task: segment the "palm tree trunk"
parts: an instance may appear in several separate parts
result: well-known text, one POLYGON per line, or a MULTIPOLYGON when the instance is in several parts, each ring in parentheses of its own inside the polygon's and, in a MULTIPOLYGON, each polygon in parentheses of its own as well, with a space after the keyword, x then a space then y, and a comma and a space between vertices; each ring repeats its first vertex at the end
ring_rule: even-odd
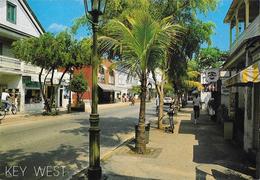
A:
POLYGON ((163 106, 164 92, 163 87, 164 79, 162 76, 162 82, 158 83, 156 78, 155 71, 152 71, 152 75, 153 79, 155 82, 156 89, 159 99, 159 107, 158 118, 157 127, 158 129, 162 129, 163 127, 162 121, 163 119, 163 106))
POLYGON ((145 134, 145 118, 146 100, 147 80, 146 73, 142 73, 141 84, 141 100, 140 104, 139 119, 138 126, 136 130, 137 131, 136 134, 137 135, 136 140, 136 152, 139 154, 144 154, 146 151, 145 134))

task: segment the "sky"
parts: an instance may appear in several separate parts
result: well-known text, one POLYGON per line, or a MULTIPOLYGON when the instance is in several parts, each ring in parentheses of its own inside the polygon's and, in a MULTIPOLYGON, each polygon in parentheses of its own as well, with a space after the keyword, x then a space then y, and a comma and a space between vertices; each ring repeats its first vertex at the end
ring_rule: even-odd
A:
MULTIPOLYGON (((46 31, 54 33, 57 33, 71 26, 76 18, 81 17, 84 13, 84 9, 83 0, 27 0, 30 6, 46 31)), ((224 24, 223 21, 229 7, 232 1, 233 0, 220 0, 219 4, 217 8, 214 12, 210 12, 206 15, 199 14, 198 16, 200 20, 207 21, 213 21, 216 25, 215 29, 215 33, 212 37, 212 46, 218 48, 222 50, 228 50, 229 46, 229 28, 228 24, 224 24)), ((80 39, 86 36, 87 32, 82 27, 79 31, 76 37, 80 39)))

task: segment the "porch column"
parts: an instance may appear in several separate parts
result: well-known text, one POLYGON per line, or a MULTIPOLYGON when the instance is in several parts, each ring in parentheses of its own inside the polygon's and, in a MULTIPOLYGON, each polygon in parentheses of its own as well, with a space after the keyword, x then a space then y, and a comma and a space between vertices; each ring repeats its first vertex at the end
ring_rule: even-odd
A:
POLYGON ((236 30, 236 41, 238 39, 239 33, 239 21, 238 14, 238 10, 237 8, 235 16, 236 30))
POLYGON ((232 46, 232 21, 231 19, 230 26, 230 50, 232 46))
POLYGON ((245 27, 248 27, 249 25, 250 10, 249 0, 244 0, 245 2, 245 27))

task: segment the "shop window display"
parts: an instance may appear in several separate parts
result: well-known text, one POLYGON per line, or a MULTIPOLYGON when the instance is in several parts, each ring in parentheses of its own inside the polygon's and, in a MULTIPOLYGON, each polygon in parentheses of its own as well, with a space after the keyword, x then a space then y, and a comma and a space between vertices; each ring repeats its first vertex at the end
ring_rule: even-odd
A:
POLYGON ((25 98, 25 104, 32 104, 41 103, 42 99, 41 100, 41 95, 40 90, 27 89, 26 91, 25 98))

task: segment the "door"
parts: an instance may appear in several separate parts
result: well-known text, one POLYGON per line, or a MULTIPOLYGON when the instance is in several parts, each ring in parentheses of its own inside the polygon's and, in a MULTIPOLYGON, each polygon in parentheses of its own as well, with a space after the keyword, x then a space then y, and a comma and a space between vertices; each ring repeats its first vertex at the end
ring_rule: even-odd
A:
POLYGON ((256 177, 257 179, 260 178, 260 130, 259 132, 260 128, 260 83, 256 83, 254 87, 254 121, 254 146, 257 150, 256 159, 256 177))
POLYGON ((259 130, 260 126, 260 83, 256 84, 255 83, 254 90, 254 148, 257 149, 259 148, 260 142, 259 130))
POLYGON ((59 104, 61 108, 63 106, 63 102, 62 104, 63 98, 63 89, 60 89, 60 97, 59 102, 61 104, 59 104))

